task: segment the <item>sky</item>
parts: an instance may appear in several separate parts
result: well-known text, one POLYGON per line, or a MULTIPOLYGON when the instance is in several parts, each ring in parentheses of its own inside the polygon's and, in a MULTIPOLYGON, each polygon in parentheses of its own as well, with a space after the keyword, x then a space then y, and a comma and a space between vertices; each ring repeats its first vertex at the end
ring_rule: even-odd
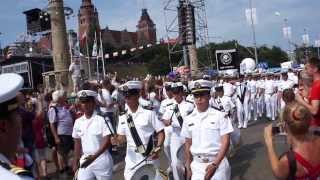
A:
MULTIPOLYGON (((256 33, 257 45, 279 46, 285 50, 288 50, 288 41, 282 36, 282 28, 284 25, 284 19, 287 18, 288 22, 292 29, 292 41, 298 44, 302 44, 302 35, 306 29, 310 37, 310 43, 313 44, 316 39, 320 39, 320 13, 319 9, 320 5, 320 0, 252 0, 253 7, 257 9, 257 14, 258 22, 256 26, 256 33)), ((111 29, 122 30, 126 28, 129 31, 136 31, 136 26, 141 14, 141 8, 147 8, 150 15, 157 27, 157 31, 158 39, 166 37, 166 25, 163 7, 165 2, 179 0, 92 0, 98 10, 99 14, 100 26, 103 28, 107 26, 111 29)), ((246 22, 245 9, 249 7, 249 0, 206 0, 206 11, 208 24, 209 38, 210 42, 220 42, 235 39, 242 44, 249 46, 253 45, 251 26, 246 22)), ((34 8, 44 9, 48 5, 48 0, 0 0, 1 4, 0 9, 0 42, 3 47, 15 41, 18 37, 26 32, 26 19, 22 12, 34 8)), ((77 30, 78 23, 77 14, 82 0, 64 0, 65 6, 69 6, 74 10, 75 16, 66 21, 68 29, 72 29, 77 30)), ((175 15, 171 13, 167 18, 167 22, 171 22, 175 15)))

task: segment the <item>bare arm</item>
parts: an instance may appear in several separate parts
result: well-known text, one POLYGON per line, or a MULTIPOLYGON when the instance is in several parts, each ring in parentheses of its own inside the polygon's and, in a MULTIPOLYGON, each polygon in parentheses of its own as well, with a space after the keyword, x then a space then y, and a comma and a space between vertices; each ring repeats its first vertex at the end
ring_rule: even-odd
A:
POLYGON ((157 145, 159 147, 161 147, 165 139, 165 134, 163 129, 162 131, 158 132, 157 135, 158 140, 157 145))
POLYGON ((80 158, 81 154, 81 139, 75 138, 74 139, 74 153, 73 168, 74 173, 78 168, 80 158))
POLYGON ((304 106, 310 111, 312 115, 316 115, 318 113, 319 109, 320 101, 318 100, 312 100, 310 105, 308 102, 304 101, 300 95, 296 95, 296 99, 300 104, 304 106), (301 97, 298 97, 299 96, 301 97))
POLYGON ((230 134, 226 134, 227 135, 223 135, 221 138, 221 147, 218 153, 216 158, 213 163, 217 165, 218 167, 220 163, 224 158, 225 157, 229 147, 230 143, 230 134))
POLYGON ((281 160, 279 160, 276 154, 273 146, 272 135, 272 125, 270 125, 265 128, 264 136, 267 149, 268 156, 274 176, 278 179, 284 180, 288 178, 289 172, 288 161, 286 157, 281 158, 281 160))

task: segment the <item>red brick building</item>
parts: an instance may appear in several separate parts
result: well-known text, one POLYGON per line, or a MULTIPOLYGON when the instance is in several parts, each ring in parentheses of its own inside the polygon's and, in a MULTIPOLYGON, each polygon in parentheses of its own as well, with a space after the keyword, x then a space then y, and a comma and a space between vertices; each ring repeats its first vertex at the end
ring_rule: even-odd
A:
POLYGON ((94 31, 98 35, 100 30, 101 30, 103 43, 115 48, 132 47, 136 47, 141 45, 145 45, 150 43, 154 43, 157 41, 156 32, 156 25, 154 24, 147 11, 147 9, 142 9, 142 14, 138 22, 137 26, 137 30, 133 32, 127 31, 126 29, 121 31, 117 30, 112 30, 107 27, 105 29, 100 29, 98 14, 97 10, 93 4, 91 0, 83 0, 78 14, 79 26, 79 39, 83 40, 87 37, 90 45, 94 38, 94 31))

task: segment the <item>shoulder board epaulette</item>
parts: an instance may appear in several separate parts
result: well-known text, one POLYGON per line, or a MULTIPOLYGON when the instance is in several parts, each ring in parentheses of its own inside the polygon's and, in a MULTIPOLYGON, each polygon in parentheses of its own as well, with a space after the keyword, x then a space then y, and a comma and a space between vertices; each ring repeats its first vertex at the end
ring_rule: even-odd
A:
POLYGON ((189 100, 186 100, 186 102, 193 104, 195 103, 189 100))
POLYGON ((188 112, 187 111, 187 116, 191 114, 192 114, 193 110, 188 112))
POLYGON ((152 111, 153 109, 153 107, 146 106, 142 106, 143 109, 150 110, 152 111))
POLYGON ((127 110, 123 110, 125 111, 122 111, 118 114, 123 115, 127 113, 127 110))
POLYGON ((223 110, 214 106, 209 106, 212 108, 218 111, 223 112, 225 112, 223 110))
POLYGON ((6 169, 19 176, 22 176, 33 177, 33 174, 29 171, 19 167, 18 166, 10 165, 4 162, 0 161, 0 166, 6 169))
POLYGON ((170 106, 174 104, 172 103, 170 103, 165 106, 170 106))

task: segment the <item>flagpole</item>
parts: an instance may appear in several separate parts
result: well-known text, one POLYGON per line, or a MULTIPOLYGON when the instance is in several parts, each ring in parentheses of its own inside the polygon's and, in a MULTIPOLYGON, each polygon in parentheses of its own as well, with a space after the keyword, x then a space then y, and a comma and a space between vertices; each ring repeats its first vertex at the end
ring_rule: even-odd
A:
POLYGON ((100 30, 100 46, 101 57, 103 69, 103 78, 105 78, 106 71, 105 66, 104 51, 103 50, 102 35, 101 34, 102 34, 100 30))
POLYGON ((89 79, 90 81, 92 77, 91 76, 91 72, 90 57, 88 43, 87 32, 85 32, 86 34, 86 38, 85 36, 86 40, 86 48, 87 52, 88 66, 89 79))
MULTIPOLYGON (((96 58, 97 73, 97 80, 100 80, 99 63, 98 58, 99 60, 98 54, 98 52, 96 58)), ((96 46, 96 50, 98 50, 97 45, 97 36, 95 31, 95 39, 94 46, 96 46)))
POLYGON ((73 58, 72 47, 73 49, 72 44, 71 34, 70 31, 68 36, 69 40, 69 48, 70 54, 71 62, 73 62, 73 58))
POLYGON ((253 13, 252 0, 249 0, 250 6, 250 10, 251 14, 250 12, 251 18, 250 16, 251 20, 251 24, 253 36, 254 49, 255 53, 254 51, 256 66, 258 63, 258 57, 257 50, 256 35, 254 21, 253 17, 253 13))

